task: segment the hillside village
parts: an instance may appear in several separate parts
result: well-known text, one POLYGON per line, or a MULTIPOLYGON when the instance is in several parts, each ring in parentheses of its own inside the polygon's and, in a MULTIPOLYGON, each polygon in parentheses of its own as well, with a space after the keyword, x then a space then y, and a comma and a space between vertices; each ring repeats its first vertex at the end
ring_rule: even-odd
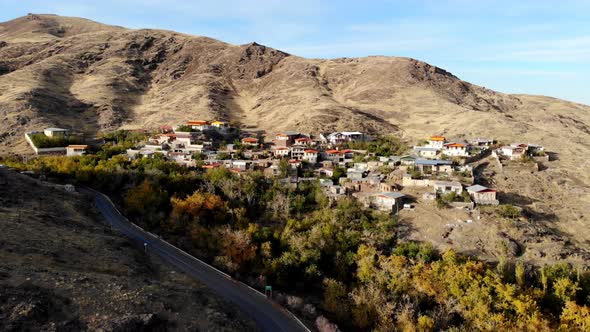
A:
MULTIPOLYGON (((160 29, 129 29, 72 17, 32 14, 0 24, 0 146, 0 181, 6 189, 0 196, 0 220, 5 220, 0 281, 0 330, 25 330, 31 321, 35 330, 154 330, 148 326, 170 320, 170 330, 255 330, 255 322, 263 331, 294 330, 266 325, 299 320, 314 331, 590 331, 590 175, 585 168, 590 150, 590 106, 550 97, 526 94, 519 80, 518 94, 499 92, 467 82, 448 70, 408 57, 306 58, 254 42, 242 45, 160 29), (190 275, 240 307, 231 307, 200 291, 204 285, 183 282, 190 275), (242 322, 238 308, 255 320, 242 322)), ((471 49, 453 49, 467 59, 478 46, 520 48, 523 43, 542 53, 554 45, 533 42, 544 37, 527 30, 491 45, 458 43, 471 49)), ((510 32, 552 16, 537 6, 525 6, 529 15, 520 15, 510 32)), ((402 19, 433 18, 432 11, 413 8, 382 8, 402 19)), ((478 15, 510 25, 513 20, 493 11, 460 9, 465 22, 478 15)), ((512 60, 508 71, 497 70, 498 76, 522 77, 512 60)), ((450 39, 460 38, 465 29, 450 29, 450 39)), ((538 66, 557 66, 562 59, 553 58, 538 66)), ((151 13, 155 10, 132 6, 133 13, 151 13)), ((549 92, 551 81, 532 84, 549 92)), ((125 9, 107 8, 127 18, 125 9)), ((454 14, 440 22, 460 22, 454 14)), ((457 9, 443 4, 445 16, 457 9)), ((342 22, 342 12, 327 10, 342 22)), ((577 45, 561 45, 571 52, 577 45)))
MULTIPOLYGON (((223 167, 238 175, 250 171, 262 171, 266 177, 279 177, 284 185, 296 187, 301 182, 318 180, 328 198, 334 202, 343 197, 354 197, 366 207, 397 214, 401 208, 411 210, 418 197, 408 194, 409 189, 418 188, 423 201, 434 201, 439 208, 448 207, 471 210, 480 205, 498 205, 497 190, 478 183, 474 176, 473 165, 484 158, 492 157, 501 168, 503 161, 549 161, 548 156, 541 145, 526 143, 516 143, 501 145, 497 140, 489 138, 475 138, 470 141, 449 139, 443 136, 433 135, 409 149, 400 143, 396 150, 404 152, 396 155, 388 151, 371 151, 367 148, 380 139, 355 131, 346 131, 315 135, 291 131, 280 132, 270 136, 261 131, 243 131, 223 121, 194 120, 175 126, 165 125, 152 132, 143 129, 132 131, 145 137, 144 141, 125 151, 127 158, 162 158, 190 168, 210 169, 223 167)), ((47 128, 40 132, 27 132, 24 137, 37 154, 65 154, 69 156, 78 156, 105 142, 97 139, 88 144, 81 144, 81 139, 67 129, 47 128)))

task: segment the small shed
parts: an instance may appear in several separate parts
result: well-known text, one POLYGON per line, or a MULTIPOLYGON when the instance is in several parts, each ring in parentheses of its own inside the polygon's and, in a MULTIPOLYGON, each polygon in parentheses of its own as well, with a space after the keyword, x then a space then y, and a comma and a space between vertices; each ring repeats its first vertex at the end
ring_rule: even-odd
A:
POLYGON ((473 200, 476 204, 487 205, 498 205, 499 201, 496 198, 496 190, 491 188, 486 187, 478 184, 465 188, 473 200))

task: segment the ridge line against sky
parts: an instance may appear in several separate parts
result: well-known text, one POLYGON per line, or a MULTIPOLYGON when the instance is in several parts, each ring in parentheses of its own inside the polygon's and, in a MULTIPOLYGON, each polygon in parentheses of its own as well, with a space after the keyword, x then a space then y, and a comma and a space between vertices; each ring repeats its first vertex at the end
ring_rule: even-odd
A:
POLYGON ((541 0, 505 1, 432 0, 402 1, 389 0, 359 1, 344 0, 340 1, 222 0, 214 1, 150 0, 104 0, 99 3, 71 0, 0 0, 0 21, 7 21, 31 12, 83 17, 103 23, 133 28, 155 28, 211 37, 235 44, 244 44, 253 41, 300 56, 315 58, 356 57, 373 55, 402 56, 419 59, 447 70, 464 80, 503 92, 547 95, 590 105, 590 23, 590 1, 566 0, 560 2, 541 0))

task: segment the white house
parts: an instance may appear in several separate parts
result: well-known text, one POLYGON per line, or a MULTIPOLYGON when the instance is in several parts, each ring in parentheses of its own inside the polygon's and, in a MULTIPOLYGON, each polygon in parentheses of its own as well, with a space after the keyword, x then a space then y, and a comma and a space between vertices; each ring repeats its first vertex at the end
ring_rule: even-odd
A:
POLYGON ((440 194, 446 194, 451 192, 455 192, 456 194, 460 194, 463 190, 461 183, 457 182, 440 181, 436 181, 434 184, 434 188, 437 193, 440 194))
POLYGON ((211 124, 209 121, 195 120, 193 121, 189 121, 187 122, 187 126, 188 126, 195 130, 201 130, 199 131, 207 130, 211 128, 211 124))
POLYGON ((315 142, 310 138, 308 137, 300 137, 295 139, 294 140, 294 145, 302 146, 309 146, 314 145, 315 142))
POLYGON ((505 156, 512 160, 516 160, 523 157, 526 153, 526 145, 522 146, 504 146, 499 149, 500 153, 505 156))
POLYGON ((274 155, 277 157, 282 158, 280 157, 285 157, 289 155, 289 148, 285 147, 279 147, 274 150, 274 155))
POLYGON ((347 142, 362 141, 366 140, 367 139, 363 133, 359 132, 350 132, 346 131, 344 132, 336 132, 329 134, 326 138, 328 142, 335 145, 347 142))
POLYGON ((498 205, 499 201, 496 198, 496 190, 494 189, 488 188, 484 186, 476 184, 466 188, 466 190, 476 204, 485 205, 498 205))
POLYGON ((437 156, 438 152, 440 149, 439 148, 424 146, 414 146, 413 150, 416 155, 426 158, 434 158, 437 156))
POLYGON ((321 177, 321 175, 329 177, 332 177, 333 175, 333 168, 325 167, 321 167, 323 168, 316 169, 314 172, 318 173, 321 177))
POLYGON ((318 159, 318 150, 312 149, 305 149, 304 152, 303 159, 312 164, 316 164, 318 159))
POLYGON ((425 146, 438 149, 443 149, 444 144, 446 140, 447 139, 443 136, 431 136, 428 140, 428 144, 425 146))
POLYGON ((86 145, 70 145, 66 147, 66 155, 69 156, 80 156, 84 154, 85 154, 86 150, 89 147, 86 145))
POLYGON ((62 136, 66 136, 69 130, 60 128, 45 128, 44 131, 45 136, 51 137, 62 136))
POLYGON ((483 147, 488 147, 494 144, 494 139, 482 138, 476 138, 471 141, 474 146, 483 147))
POLYGON ((443 147, 442 154, 453 157, 464 157, 468 156, 467 150, 467 146, 465 144, 459 143, 447 143, 449 144, 444 144, 443 147))
POLYGON ((305 154, 306 147, 301 145, 294 145, 289 148, 290 150, 291 158, 298 160, 302 160, 305 154))
POLYGON ((383 193, 378 193, 371 196, 371 205, 376 208, 383 211, 390 211, 397 212, 405 195, 401 193, 397 192, 381 192, 383 193))
POLYGON ((248 169, 249 164, 251 164, 251 162, 246 160, 232 160, 231 165, 232 168, 241 169, 239 170, 244 170, 248 169))
POLYGON ((246 138, 242 138, 241 141, 242 144, 248 146, 256 146, 259 144, 259 140, 257 138, 253 137, 244 137, 246 138))

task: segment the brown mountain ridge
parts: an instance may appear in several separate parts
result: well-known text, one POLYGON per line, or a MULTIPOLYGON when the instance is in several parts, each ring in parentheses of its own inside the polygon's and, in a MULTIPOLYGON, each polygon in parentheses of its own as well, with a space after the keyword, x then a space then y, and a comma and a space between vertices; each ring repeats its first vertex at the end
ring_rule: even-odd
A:
MULTIPOLYGON (((79 18, 31 14, 0 24, 0 142, 3 152, 28 152, 23 136, 24 131, 51 126, 73 128, 93 134, 102 130, 178 124, 191 119, 225 119, 246 127, 265 130, 270 134, 283 130, 297 130, 314 133, 336 130, 357 130, 370 133, 399 134, 411 143, 435 133, 457 138, 490 137, 507 142, 518 141, 542 144, 557 157, 543 171, 527 175, 527 183, 499 189, 530 198, 535 209, 550 212, 559 221, 552 226, 569 235, 575 243, 587 246, 590 236, 586 221, 590 215, 590 177, 588 173, 590 150, 590 107, 549 97, 499 93, 461 80, 443 69, 409 58, 375 56, 362 58, 306 59, 258 44, 232 45, 214 39, 160 30, 134 30, 102 24, 79 18)), ((498 178, 498 183, 518 183, 519 174, 498 178)))

